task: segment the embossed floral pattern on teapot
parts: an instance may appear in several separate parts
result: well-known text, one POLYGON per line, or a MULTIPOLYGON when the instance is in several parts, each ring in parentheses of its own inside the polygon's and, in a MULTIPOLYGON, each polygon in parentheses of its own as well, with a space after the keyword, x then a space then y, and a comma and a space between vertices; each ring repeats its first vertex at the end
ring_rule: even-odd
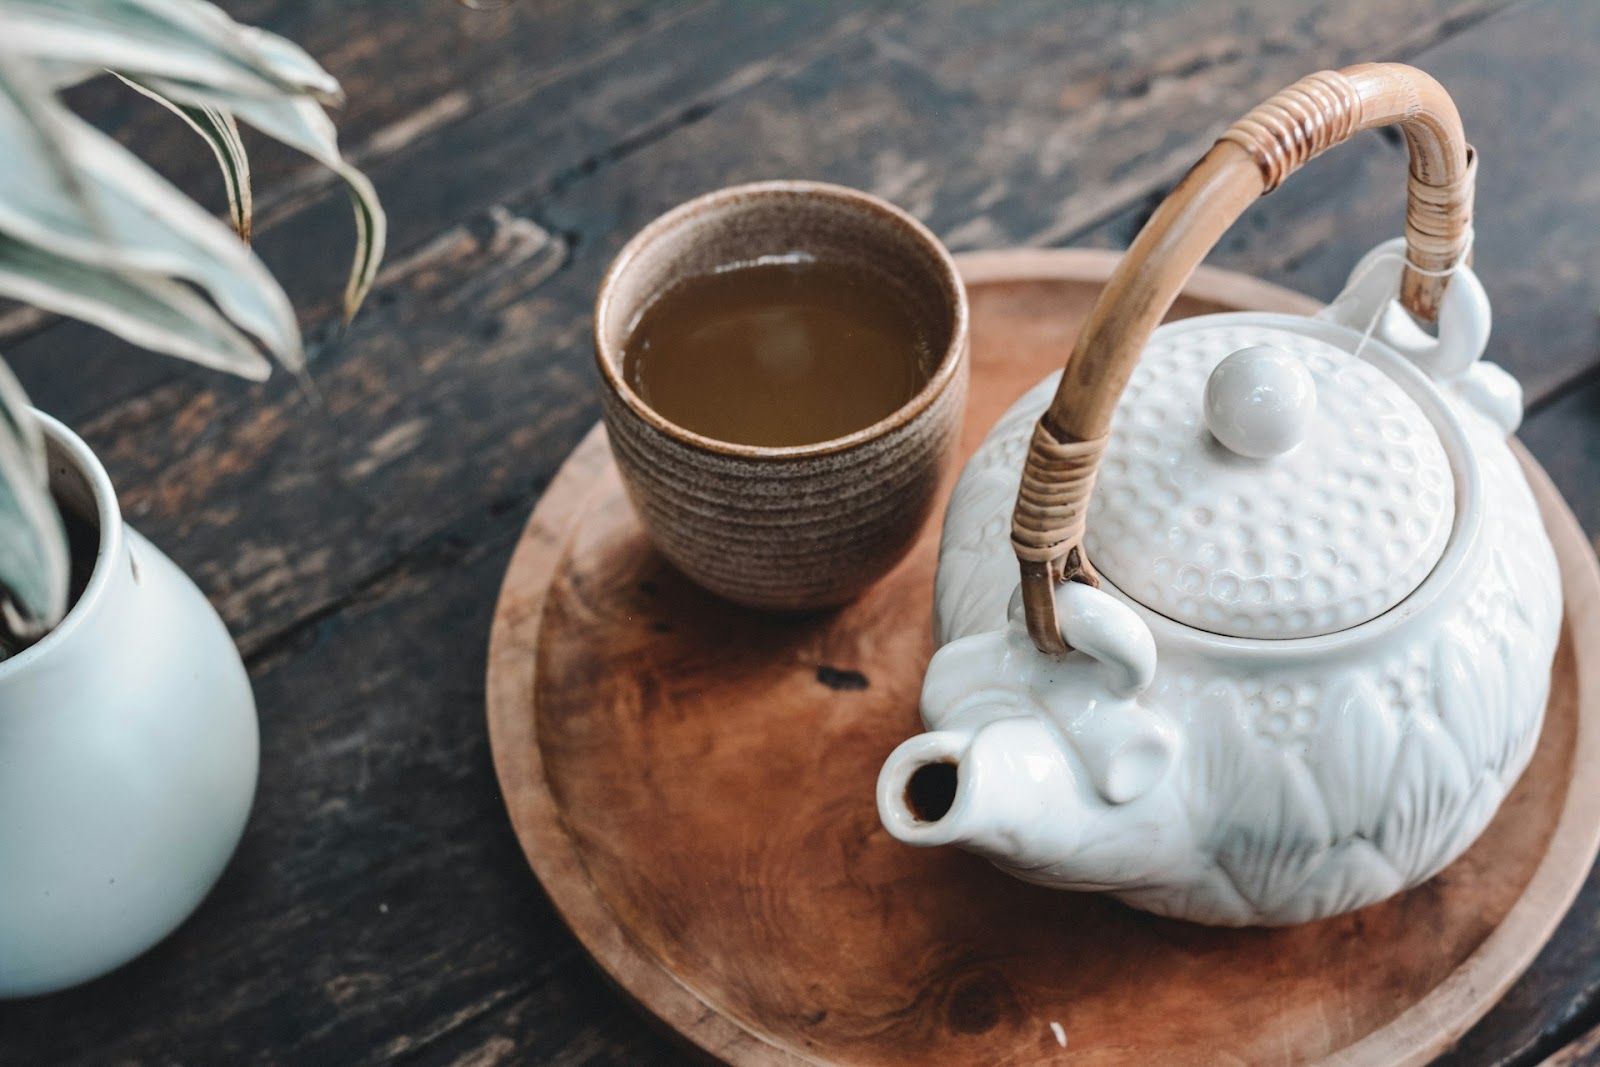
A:
POLYGON ((1490 332, 1487 300, 1466 260, 1474 162, 1449 99, 1428 76, 1388 63, 1314 75, 1279 94, 1231 128, 1146 226, 1091 317, 1066 369, 1023 396, 993 429, 963 471, 947 511, 935 595, 937 651, 922 689, 924 733, 898 746, 881 771, 877 798, 884 826, 907 844, 964 846, 1024 880, 1058 888, 1103 891, 1158 914, 1228 925, 1295 923, 1378 902, 1437 873, 1479 836, 1530 758, 1541 725, 1561 616, 1559 572, 1532 495, 1506 439, 1520 418, 1520 389, 1501 369, 1479 360, 1490 332), (1204 316, 1154 328, 1192 267, 1245 206, 1310 157, 1365 127, 1402 123, 1412 150, 1407 236, 1378 247, 1357 265, 1344 293, 1316 319, 1249 313, 1204 316), (1438 321, 1433 337, 1413 317, 1438 321))

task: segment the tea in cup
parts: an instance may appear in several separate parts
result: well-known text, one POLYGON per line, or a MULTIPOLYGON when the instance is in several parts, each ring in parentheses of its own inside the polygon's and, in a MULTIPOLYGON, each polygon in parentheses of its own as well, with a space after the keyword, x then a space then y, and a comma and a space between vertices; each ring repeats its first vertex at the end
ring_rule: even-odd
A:
POLYGON ((960 429, 968 372, 967 303, 954 261, 934 236, 910 215, 868 194, 820 182, 774 181, 728 188, 695 199, 658 218, 628 243, 607 272, 596 304, 595 332, 605 421, 623 481, 650 537, 665 556, 696 583, 736 603, 771 610, 808 610, 850 601, 905 556, 928 517, 960 429))

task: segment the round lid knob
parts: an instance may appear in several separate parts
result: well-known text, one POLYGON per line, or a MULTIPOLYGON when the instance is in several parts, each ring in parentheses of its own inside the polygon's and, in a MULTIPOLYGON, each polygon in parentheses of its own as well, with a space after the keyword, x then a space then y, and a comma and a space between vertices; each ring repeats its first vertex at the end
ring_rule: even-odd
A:
POLYGON ((1155 333, 1119 402, 1090 507, 1084 548, 1102 577, 1155 612, 1202 630, 1237 637, 1294 639, 1339 631, 1373 618, 1401 602, 1437 564, 1453 526, 1455 479, 1439 435, 1418 403, 1382 369, 1313 334, 1240 315, 1173 323, 1155 333))
POLYGON ((1312 374, 1298 358, 1279 348, 1261 344, 1236 351, 1219 362, 1208 377, 1204 398, 1205 425, 1219 442, 1238 455, 1256 459, 1268 459, 1286 452, 1302 442, 1316 408, 1316 386, 1312 374))

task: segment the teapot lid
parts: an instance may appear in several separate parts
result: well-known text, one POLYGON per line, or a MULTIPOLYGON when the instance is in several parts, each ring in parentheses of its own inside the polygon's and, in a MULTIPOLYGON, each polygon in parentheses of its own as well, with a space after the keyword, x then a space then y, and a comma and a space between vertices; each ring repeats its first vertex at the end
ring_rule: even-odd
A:
POLYGON ((1178 622, 1218 634, 1250 638, 1302 638, 1331 633, 1368 621, 1395 606, 1422 582, 1441 556, 1453 524, 1455 487, 1448 457, 1428 416, 1399 384, 1377 367, 1317 336, 1229 317, 1170 326, 1154 335, 1120 399, 1090 507, 1085 545, 1091 563, 1126 595, 1178 622))

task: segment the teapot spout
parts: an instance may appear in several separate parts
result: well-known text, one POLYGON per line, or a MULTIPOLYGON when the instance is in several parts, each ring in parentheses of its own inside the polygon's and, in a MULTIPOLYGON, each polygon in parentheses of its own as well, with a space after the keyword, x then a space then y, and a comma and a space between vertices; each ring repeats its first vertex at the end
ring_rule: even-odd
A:
POLYGON ((1021 880, 1061 889, 1130 892, 1160 886, 1164 872, 1194 862, 1195 842, 1171 775, 1145 778, 1142 790, 1118 799, 1107 798, 1085 767, 1082 755, 1052 721, 1034 714, 993 719, 973 731, 957 727, 926 733, 905 742, 892 753, 880 773, 877 794, 880 819, 893 838, 913 846, 954 845, 982 856, 1021 880))
POLYGON ((906 844, 925 847, 952 844, 1019 871, 1054 866, 1075 852, 1080 830, 1075 814, 1082 806, 1079 781, 1063 740, 1052 725, 1033 715, 994 720, 974 731, 955 729, 927 732, 903 742, 889 757, 879 774, 877 798, 881 821, 892 836, 906 844))

